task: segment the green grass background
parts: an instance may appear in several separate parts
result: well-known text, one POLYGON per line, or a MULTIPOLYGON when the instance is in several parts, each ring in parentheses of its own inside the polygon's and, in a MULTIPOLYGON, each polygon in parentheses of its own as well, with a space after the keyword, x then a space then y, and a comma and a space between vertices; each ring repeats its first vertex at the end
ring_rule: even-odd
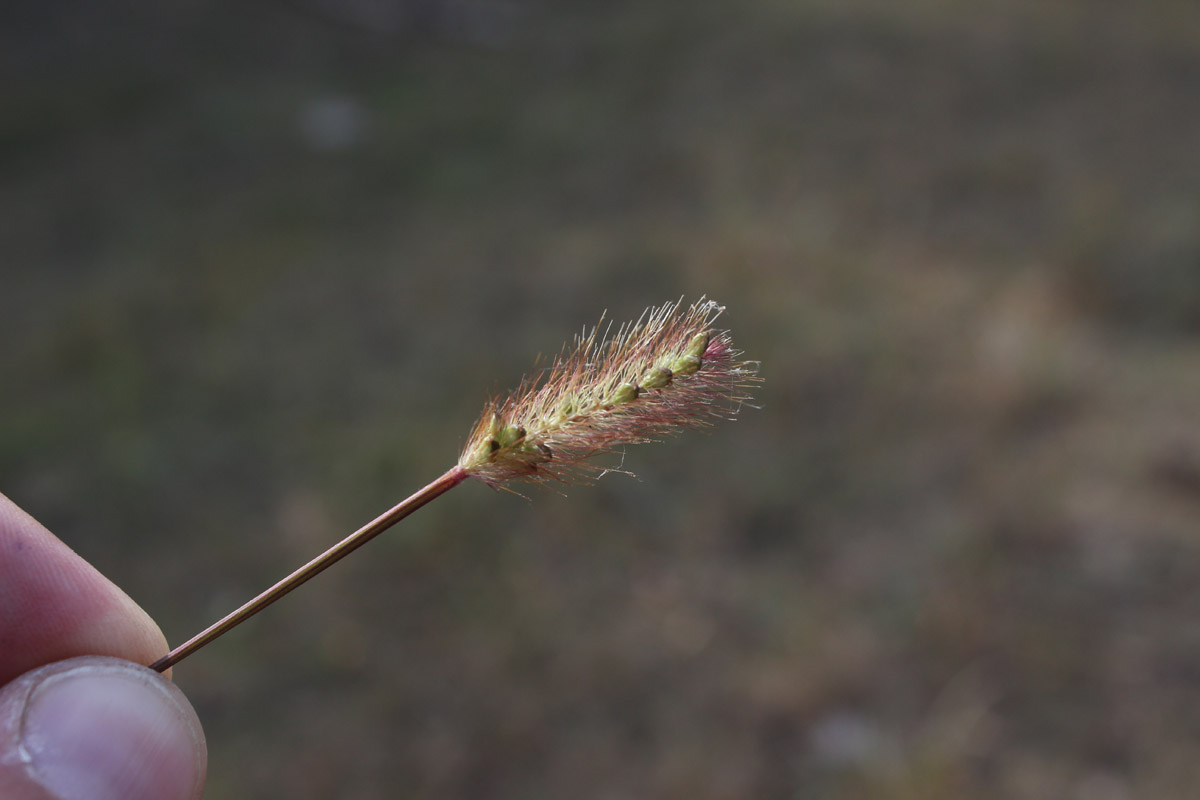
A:
POLYGON ((629 450, 623 463, 639 480, 611 474, 594 487, 518 497, 465 485, 176 669, 209 732, 211 798, 921 798, 1190 798, 1200 782, 1200 16, 1194 2, 778 0, 623 3, 451 2, 371 3, 108 3, 14 4, 0 30, 0 488, 130 592, 177 643, 450 466, 487 393, 512 387, 533 362, 605 311, 619 320, 678 296, 718 298, 738 345, 762 364, 761 407, 704 435, 629 450), (347 126, 324 137, 310 128, 322 113, 347 126))

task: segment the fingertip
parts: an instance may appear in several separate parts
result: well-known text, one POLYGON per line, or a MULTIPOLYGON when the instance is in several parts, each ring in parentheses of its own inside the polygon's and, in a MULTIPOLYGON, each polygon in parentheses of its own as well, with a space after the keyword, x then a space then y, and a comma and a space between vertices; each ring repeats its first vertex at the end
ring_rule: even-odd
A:
POLYGON ((0 641, 7 643, 0 651, 0 684, 38 665, 85 654, 107 655, 148 665, 168 650, 164 635, 148 614, 124 592, 11 501, 0 494, 0 641))
POLYGON ((29 798, 51 797, 60 800, 142 800, 197 800, 202 793, 208 757, 202 728, 191 706, 176 685, 145 667, 115 658, 88 656, 54 663, 25 674, 0 691, 0 783, 9 793, 4 797, 29 798))
POLYGON ((113 585, 109 597, 110 607, 97 617, 88 630, 79 632, 90 640, 91 647, 84 651, 100 655, 107 655, 145 665, 152 663, 166 653, 169 648, 166 637, 154 619, 120 588, 113 585))

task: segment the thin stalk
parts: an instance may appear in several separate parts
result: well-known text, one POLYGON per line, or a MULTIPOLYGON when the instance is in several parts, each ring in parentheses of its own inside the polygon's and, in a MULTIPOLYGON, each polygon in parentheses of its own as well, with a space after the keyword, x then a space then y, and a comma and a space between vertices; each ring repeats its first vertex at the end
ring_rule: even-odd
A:
POLYGON ((150 665, 151 669, 162 672, 262 610, 424 505, 465 480, 470 474, 461 467, 455 466, 440 477, 370 522, 240 607, 172 650, 162 658, 150 665))

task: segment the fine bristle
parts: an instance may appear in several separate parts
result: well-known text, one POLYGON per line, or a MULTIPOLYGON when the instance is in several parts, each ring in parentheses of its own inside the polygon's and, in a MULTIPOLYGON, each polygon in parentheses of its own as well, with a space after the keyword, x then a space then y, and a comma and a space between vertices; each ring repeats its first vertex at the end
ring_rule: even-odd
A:
POLYGON ((471 476, 497 487, 510 480, 579 482, 605 469, 587 461, 594 456, 615 451, 626 445, 651 441, 736 416, 757 378, 757 362, 741 361, 728 331, 716 331, 710 326, 725 308, 704 298, 685 309, 680 301, 648 309, 637 322, 624 324, 611 334, 611 324, 600 334, 601 323, 578 337, 540 374, 526 378, 511 396, 489 400, 459 458, 459 467, 471 476))

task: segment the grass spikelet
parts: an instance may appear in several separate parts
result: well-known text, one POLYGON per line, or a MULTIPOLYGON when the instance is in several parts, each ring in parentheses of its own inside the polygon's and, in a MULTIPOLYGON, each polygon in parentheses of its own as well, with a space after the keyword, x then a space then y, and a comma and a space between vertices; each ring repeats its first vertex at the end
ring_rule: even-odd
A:
POLYGON ((724 308, 711 300, 702 299, 686 309, 680 301, 648 309, 637 322, 620 326, 615 333, 602 322, 579 336, 540 375, 526 379, 512 395, 489 401, 466 443, 457 464, 466 473, 496 488, 511 480, 580 482, 605 469, 589 459, 629 445, 652 441, 736 415, 757 378, 757 362, 742 361, 728 332, 711 327, 724 308))

